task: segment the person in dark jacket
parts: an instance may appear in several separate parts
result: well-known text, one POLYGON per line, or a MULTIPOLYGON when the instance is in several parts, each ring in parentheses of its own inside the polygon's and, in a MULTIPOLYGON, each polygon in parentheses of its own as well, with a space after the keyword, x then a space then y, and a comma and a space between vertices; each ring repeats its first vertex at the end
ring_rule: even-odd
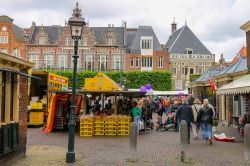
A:
POLYGON ((191 106, 188 105, 187 99, 183 98, 182 101, 182 105, 179 107, 178 108, 176 113, 176 117, 179 121, 180 123, 183 120, 187 122, 188 126, 188 134, 189 144, 190 142, 190 130, 191 122, 195 121, 194 120, 193 112, 191 106))
POLYGON ((210 144, 211 146, 212 142, 212 128, 213 118, 214 114, 212 109, 213 108, 209 107, 209 104, 208 99, 204 99, 203 102, 203 106, 200 110, 198 114, 197 119, 198 123, 200 123, 200 125, 202 132, 202 139, 204 144, 205 144, 208 137, 210 144))
POLYGON ((194 98, 192 94, 190 94, 188 100, 188 105, 192 106, 194 103, 195 98, 194 98))

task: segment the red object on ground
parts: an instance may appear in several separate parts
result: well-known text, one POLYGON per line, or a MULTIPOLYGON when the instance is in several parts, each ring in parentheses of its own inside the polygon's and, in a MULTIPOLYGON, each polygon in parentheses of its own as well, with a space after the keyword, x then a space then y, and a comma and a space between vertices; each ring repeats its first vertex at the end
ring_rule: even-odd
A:
POLYGON ((223 133, 219 135, 215 134, 214 135, 214 139, 218 141, 223 141, 230 142, 234 142, 235 141, 235 137, 225 137, 227 136, 223 133))

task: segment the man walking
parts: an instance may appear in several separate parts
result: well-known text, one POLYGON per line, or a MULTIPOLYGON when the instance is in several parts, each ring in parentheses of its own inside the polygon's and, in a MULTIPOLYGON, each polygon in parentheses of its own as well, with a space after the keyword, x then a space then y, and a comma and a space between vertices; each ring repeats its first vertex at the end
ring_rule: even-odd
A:
POLYGON ((188 142, 190 143, 190 130, 191 122, 195 121, 194 120, 193 112, 192 109, 190 105, 188 105, 188 102, 186 98, 183 98, 182 101, 182 105, 178 108, 176 113, 176 117, 179 121, 180 123, 183 119, 184 120, 187 122, 188 128, 188 140, 189 140, 188 142))

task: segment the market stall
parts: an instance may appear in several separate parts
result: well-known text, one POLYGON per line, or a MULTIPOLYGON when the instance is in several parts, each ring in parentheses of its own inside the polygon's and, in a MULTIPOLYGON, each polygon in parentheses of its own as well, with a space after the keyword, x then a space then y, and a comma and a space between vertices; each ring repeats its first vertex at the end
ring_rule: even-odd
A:
POLYGON ((118 111, 119 107, 118 103, 123 100, 124 102, 128 98, 140 98, 145 96, 145 92, 131 92, 122 90, 119 85, 118 85, 112 80, 104 74, 100 72, 93 78, 85 78, 85 85, 82 91, 78 92, 83 94, 84 98, 83 107, 84 112, 80 119, 80 136, 104 135, 108 136, 123 135, 129 135, 130 126, 131 118, 128 113, 126 116, 126 111, 118 111), (100 110, 96 111, 97 110, 92 109, 93 111, 88 112, 87 106, 88 102, 87 100, 88 96, 95 100, 95 104, 101 102, 100 110), (113 99, 113 107, 107 109, 104 105, 104 98, 106 98, 109 97, 113 99), (124 114, 116 115, 123 112, 124 114), (89 115, 85 114, 89 113, 89 115))

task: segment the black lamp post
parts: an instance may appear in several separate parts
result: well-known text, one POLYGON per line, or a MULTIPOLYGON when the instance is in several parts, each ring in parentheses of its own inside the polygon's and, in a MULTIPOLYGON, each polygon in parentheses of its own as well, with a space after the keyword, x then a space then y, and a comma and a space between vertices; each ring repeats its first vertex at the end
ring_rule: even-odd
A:
POLYGON ((74 55, 72 56, 73 58, 73 72, 72 81, 73 85, 72 90, 72 94, 70 110, 69 125, 68 147, 68 150, 66 154, 66 161, 67 163, 71 163, 75 162, 74 142, 75 138, 75 124, 76 126, 75 119, 75 110, 76 106, 75 102, 76 98, 76 81, 77 63, 77 59, 79 56, 77 55, 78 51, 78 42, 81 38, 83 27, 86 24, 83 17, 81 17, 81 9, 79 9, 78 4, 79 3, 76 3, 76 7, 73 11, 72 17, 69 18, 68 23, 70 26, 71 34, 72 38, 74 41, 74 55))

